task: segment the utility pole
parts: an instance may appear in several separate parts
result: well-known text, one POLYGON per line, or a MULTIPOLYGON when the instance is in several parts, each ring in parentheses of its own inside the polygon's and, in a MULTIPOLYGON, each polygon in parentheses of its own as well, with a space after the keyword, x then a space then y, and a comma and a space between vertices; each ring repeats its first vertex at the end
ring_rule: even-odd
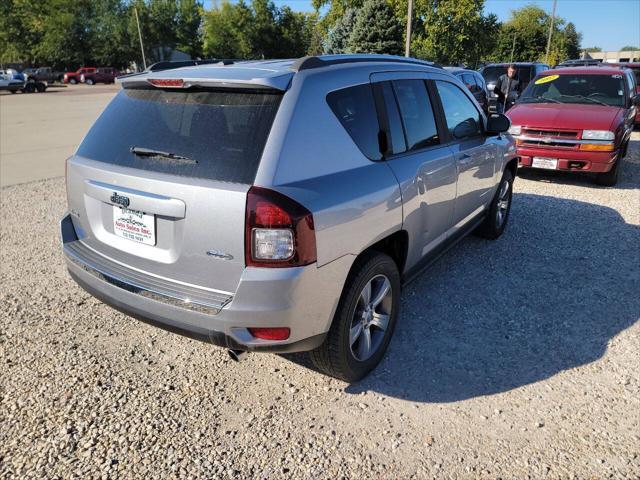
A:
POLYGON ((556 8, 557 0, 554 0, 553 3, 551 19, 550 26, 548 34, 547 48, 546 49, 545 63, 549 64, 549 57, 551 42, 552 34, 554 25, 556 8))
POLYGON ((134 7, 134 10, 137 26, 139 37, 140 46, 141 50, 144 68, 146 70, 147 67, 142 38, 139 20, 137 9, 138 8, 134 7))
POLYGON ((405 53, 405 57, 410 57, 410 49, 412 29, 412 18, 413 4, 413 0, 408 0, 408 10, 407 23, 406 36, 405 53))

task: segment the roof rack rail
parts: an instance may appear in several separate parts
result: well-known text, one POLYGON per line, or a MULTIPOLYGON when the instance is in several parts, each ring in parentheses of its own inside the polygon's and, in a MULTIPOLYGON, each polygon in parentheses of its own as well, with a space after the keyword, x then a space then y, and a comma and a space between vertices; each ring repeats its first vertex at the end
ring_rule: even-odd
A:
POLYGON ((291 70, 298 72, 300 71, 325 67, 333 65, 353 63, 375 62, 402 63, 440 68, 442 69, 443 67, 435 63, 412 58, 386 55, 363 54, 358 56, 351 55, 325 56, 308 56, 297 59, 291 66, 291 70))

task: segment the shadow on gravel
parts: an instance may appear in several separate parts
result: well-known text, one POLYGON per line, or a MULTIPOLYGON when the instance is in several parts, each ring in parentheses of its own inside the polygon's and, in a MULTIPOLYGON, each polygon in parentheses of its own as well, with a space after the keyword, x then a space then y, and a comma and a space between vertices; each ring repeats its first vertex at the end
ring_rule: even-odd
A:
POLYGON ((543 380, 565 370, 595 361, 603 355, 610 340, 640 318, 640 228, 629 224, 613 209, 577 201, 529 194, 515 194, 510 227, 495 244, 471 237, 452 250, 404 290, 401 314, 395 334, 385 359, 369 377, 346 388, 347 393, 370 391, 413 401, 428 402, 452 402, 506 391, 543 380))

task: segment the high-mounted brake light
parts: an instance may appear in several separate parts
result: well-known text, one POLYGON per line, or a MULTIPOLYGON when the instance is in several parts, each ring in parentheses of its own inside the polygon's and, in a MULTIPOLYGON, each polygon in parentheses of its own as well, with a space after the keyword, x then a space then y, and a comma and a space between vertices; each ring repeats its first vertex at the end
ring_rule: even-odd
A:
POLYGON ((184 83, 183 79, 147 79, 147 82, 154 86, 164 88, 184 88, 184 83))
POLYGON ((253 186, 249 191, 247 197, 245 228, 245 262, 247 266, 274 267, 289 267, 307 265, 316 262, 316 243, 313 218, 312 214, 304 207, 281 193, 264 188, 253 186))

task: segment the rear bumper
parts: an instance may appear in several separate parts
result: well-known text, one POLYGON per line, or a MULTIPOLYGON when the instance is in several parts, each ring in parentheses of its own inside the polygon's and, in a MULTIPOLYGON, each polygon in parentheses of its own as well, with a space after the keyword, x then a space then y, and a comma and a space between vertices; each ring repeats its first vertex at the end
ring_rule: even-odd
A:
POLYGON ((147 281, 137 272, 137 277, 127 275, 124 267, 116 271, 109 262, 114 262, 87 248, 77 236, 68 214, 61 222, 61 236, 68 270, 73 279, 85 290, 105 303, 130 316, 172 332, 227 348, 250 351, 289 352, 312 350, 323 342, 336 309, 343 285, 353 260, 349 257, 344 257, 320 268, 315 265, 293 268, 246 268, 234 293, 215 292, 213 296, 197 296, 198 304, 180 296, 184 290, 172 289, 154 279, 147 281), (268 341, 254 338, 248 331, 248 327, 289 327, 291 331, 290 339, 283 341, 268 341))
POLYGON ((557 170, 576 172, 583 172, 604 173, 610 171, 614 164, 618 155, 618 151, 610 152, 589 152, 547 148, 536 148, 524 147, 518 146, 517 153, 520 158, 519 167, 527 168, 532 166, 533 157, 541 157, 558 159, 557 170))

